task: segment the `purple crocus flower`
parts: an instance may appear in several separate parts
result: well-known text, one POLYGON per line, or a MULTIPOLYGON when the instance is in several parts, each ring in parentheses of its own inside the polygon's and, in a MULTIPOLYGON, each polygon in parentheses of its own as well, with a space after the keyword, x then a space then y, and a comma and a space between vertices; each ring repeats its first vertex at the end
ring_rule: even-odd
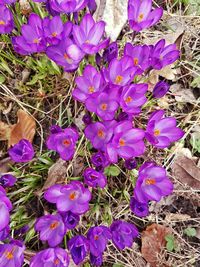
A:
POLYGON ((118 221, 114 221, 110 227, 111 232, 112 236, 112 240, 115 245, 118 249, 122 250, 126 247, 131 247, 135 238, 139 235, 139 233, 136 227, 136 226, 131 223, 125 222, 126 221, 116 220, 118 221))
POLYGON ((124 55, 129 56, 133 59, 133 63, 134 65, 137 69, 136 74, 139 75, 143 73, 144 71, 150 67, 150 47, 147 45, 140 45, 134 46, 130 43, 126 43, 124 50, 124 55))
POLYGON ((73 260, 76 265, 79 265, 85 258, 89 250, 89 243, 87 239, 83 236, 82 235, 78 235, 72 238, 68 241, 68 248, 71 254, 73 260))
POLYGON ((103 255, 101 254, 97 255, 99 256, 94 256, 94 255, 90 253, 90 261, 93 266, 97 266, 97 267, 102 265, 103 261, 103 255))
POLYGON ((172 117, 169 117, 165 118, 164 115, 164 110, 159 110, 154 112, 153 112, 150 117, 148 122, 145 136, 148 141, 153 145, 158 148, 164 148, 169 147, 171 143, 176 141, 182 138, 184 134, 184 133, 181 129, 176 126, 176 119, 172 117))
POLYGON ((70 211, 73 213, 80 215, 86 212, 89 208, 89 202, 91 198, 91 194, 89 190, 88 189, 84 187, 82 183, 78 181, 73 181, 68 184, 63 186, 61 185, 56 185, 52 186, 45 192, 44 197, 47 201, 51 203, 55 203, 59 212, 65 212, 70 211))
POLYGON ((116 59, 114 58, 110 63, 108 68, 103 70, 103 74, 106 81, 106 82, 110 82, 111 84, 119 86, 123 86, 129 84, 132 80, 133 79, 137 69, 136 68, 133 63, 133 62, 132 58, 128 56, 125 56, 120 59, 116 59))
POLYGON ((162 39, 156 43, 154 47, 152 47, 151 56, 151 66, 155 69, 159 70, 166 66, 167 65, 169 65, 176 61, 179 57, 180 56, 180 52, 181 51, 177 50, 176 44, 172 44, 165 46, 166 42, 164 39, 162 39))
POLYGON ((102 173, 97 171, 92 168, 88 168, 84 171, 83 175, 84 177, 84 181, 87 185, 95 188, 96 187, 104 188, 105 187, 107 183, 106 176, 102 173))
POLYGON ((125 160, 125 161, 124 165, 126 169, 131 170, 136 168, 137 167, 137 163, 135 159, 133 158, 132 158, 125 160))
POLYGON ((58 214, 54 215, 47 215, 40 217, 37 221, 35 225, 35 230, 39 232, 40 234, 40 240, 48 242, 49 246, 54 247, 61 243, 66 232, 66 229, 63 221, 61 216, 58 214))
POLYGON ((61 16, 56 16, 51 19, 47 17, 43 20, 44 37, 46 38, 47 43, 52 44, 50 45, 55 45, 59 43, 62 39, 62 33, 64 28, 63 25, 62 21, 60 17, 61 16))
POLYGON ((21 30, 22 34, 21 36, 13 37, 12 40, 13 45, 16 52, 23 55, 27 55, 33 53, 44 52, 46 49, 46 41, 44 37, 43 24, 43 20, 36 14, 32 13, 29 17, 27 25, 22 25, 21 30))
POLYGON ((59 44, 47 47, 46 53, 48 57, 59 65, 63 67, 65 71, 73 71, 77 69, 81 60, 83 59, 84 55, 84 54, 80 49, 70 38, 66 37, 62 39, 62 40, 59 44))
POLYGON ((79 136, 77 132, 74 128, 68 127, 70 128, 66 128, 61 132, 60 132, 50 135, 47 141, 47 145, 48 149, 54 150, 58 152, 60 156, 63 160, 68 160, 72 159, 73 156, 75 151, 75 147, 76 141, 77 141, 79 136))
POLYGON ((138 177, 134 191, 134 195, 137 201, 138 201, 142 203, 147 203, 150 199, 159 202, 162 196, 166 196, 172 193, 173 189, 173 185, 172 183, 167 176, 166 171, 163 167, 157 166, 155 163, 151 162, 147 162, 140 167, 138 177))
POLYGON ((101 42, 100 40, 101 40, 105 30, 105 22, 101 21, 100 21, 96 23, 93 18, 90 14, 86 14, 83 18, 80 24, 80 26, 74 25, 73 28, 73 37, 75 41, 75 42, 84 53, 89 54, 94 54, 103 49, 108 45, 109 41, 109 39, 107 39, 101 42))
POLYGON ((79 11, 84 8, 87 4, 88 0, 49 0, 50 5, 52 9, 60 13, 70 13, 79 11))
POLYGON ((27 162, 33 159, 34 155, 34 150, 31 143, 27 140, 26 139, 22 139, 16 144, 11 147, 8 152, 12 160, 16 162, 27 162))
POLYGON ((100 59, 101 62, 101 59, 104 61, 102 62, 109 63, 110 63, 112 59, 113 60, 115 58, 117 58, 118 54, 118 47, 117 42, 111 42, 113 43, 109 44, 109 46, 104 50, 102 58, 101 58, 101 56, 100 59))
POLYGON ((170 87, 171 86, 167 83, 163 81, 159 81, 155 86, 153 89, 153 97, 156 98, 160 98, 164 96, 168 91, 170 87))
POLYGON ((14 26, 14 21, 13 16, 10 10, 5 5, 0 3, 0 34, 5 34, 9 33, 13 30, 14 26))
POLYGON ((0 0, 0 4, 4 4, 7 5, 5 4, 9 5, 16 2, 16 0, 0 0))
POLYGON ((138 32, 146 28, 148 28, 152 26, 158 22, 162 16, 163 12, 163 9, 161 8, 157 8, 152 11, 152 0, 142 0, 144 1, 136 0, 129 0, 128 5, 128 18, 130 26, 134 31, 138 32))
POLYGON ((145 93, 146 93, 148 89, 148 85, 146 84, 132 84, 130 85, 123 88, 125 89, 123 89, 120 101, 120 105, 122 108, 124 112, 136 115, 137 113, 138 115, 141 111, 141 106, 145 104, 147 100, 146 96, 145 98, 145 93))
POLYGON ((7 226, 2 230, 0 232, 0 241, 4 241, 5 239, 9 237, 10 229, 10 228, 11 227, 7 226))
POLYGON ((76 78, 76 80, 77 88, 74 89, 72 94, 75 99, 79 101, 84 103, 89 96, 96 95, 96 93, 102 91, 104 86, 103 81, 103 79, 101 75, 93 66, 89 65, 87 65, 84 70, 83 72, 83 76, 80 76, 76 78))
POLYGON ((60 126, 56 125, 52 125, 50 128, 50 130, 51 134, 55 134, 63 132, 63 130, 60 126))
POLYGON ((100 151, 92 155, 91 160, 92 164, 96 167, 104 168, 105 167, 109 164, 109 162, 106 156, 103 152, 100 151))
POLYGON ((88 241, 89 239, 90 249, 90 253, 96 257, 100 255, 106 250, 106 245, 107 247, 108 240, 112 238, 112 236, 108 227, 102 225, 102 226, 91 227, 88 232, 87 235, 88 241))
POLYGON ((113 120, 113 121, 107 123, 97 122, 93 123, 89 125, 85 128, 85 135, 91 142, 94 148, 102 150, 102 151, 105 150, 106 145, 110 140, 112 138, 113 132, 113 128, 116 123, 117 122, 113 120))
POLYGON ((15 183, 16 181, 16 177, 12 176, 14 175, 9 174, 5 174, 1 176, 0 179, 0 185, 4 187, 4 188, 8 187, 12 187, 15 183))
POLYGON ((144 217, 148 216, 149 212, 148 206, 148 202, 144 203, 142 203, 138 201, 137 200, 135 197, 132 197, 130 201, 130 208, 133 213, 137 216, 140 217, 144 217))
POLYGON ((95 96, 88 97, 85 103, 87 110, 88 110, 95 113, 103 120, 112 120, 114 117, 119 105, 117 101, 114 100, 110 94, 102 92, 102 93, 99 94, 95 96))
POLYGON ((66 211, 68 212, 61 213, 61 215, 63 219, 63 221, 67 230, 69 230, 73 229, 78 225, 80 218, 80 216, 71 212, 72 211, 66 211))
POLYGON ((39 252, 32 258, 30 263, 30 267, 42 267, 46 266, 57 267, 68 267, 69 265, 69 257, 67 253, 64 249, 58 247, 56 248, 50 248, 43 250, 39 252))
POLYGON ((113 163, 116 163, 118 159, 118 156, 127 159, 138 156, 143 154, 145 150, 145 147, 143 139, 145 134, 143 130, 141 129, 137 129, 132 127, 132 123, 129 121, 124 121, 117 124, 114 129, 114 135, 111 142, 107 145, 107 152, 109 160, 113 163))
POLYGON ((12 208, 12 204, 6 195, 6 192, 2 186, 0 186, 0 212, 1 216, 0 225, 0 231, 1 231, 8 226, 10 218, 10 217, 9 213, 12 208))
POLYGON ((25 249, 25 247, 22 243, 18 241, 15 241, 9 244, 0 244, 0 266, 9 266, 9 267, 13 266, 20 267, 23 265, 24 259, 24 255, 23 253, 25 249))

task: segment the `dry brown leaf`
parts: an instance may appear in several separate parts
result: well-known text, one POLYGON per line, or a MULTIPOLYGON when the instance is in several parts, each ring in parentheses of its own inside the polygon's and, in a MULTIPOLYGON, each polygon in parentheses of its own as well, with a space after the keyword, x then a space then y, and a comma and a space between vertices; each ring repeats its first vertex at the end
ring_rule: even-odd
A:
POLYGON ((11 130, 11 126, 10 126, 7 124, 1 121, 0 122, 0 141, 4 141, 9 139, 10 137, 11 130))
POLYGON ((180 155, 176 157, 172 166, 172 173, 175 178, 181 182, 181 183, 186 184, 194 189, 200 190, 200 168, 198 167, 197 166, 193 160, 183 155, 180 155))
POLYGON ((108 37, 110 37, 112 41, 115 41, 119 35, 127 20, 127 12, 128 0, 98 0, 97 3, 97 9, 94 15, 94 17, 97 21, 101 19, 106 23, 105 31, 108 37))
POLYGON ((146 228, 146 230, 142 232, 142 247, 141 249, 142 255, 149 264, 153 267, 157 267, 158 265, 159 259, 160 257, 159 256, 166 245, 166 243, 165 236, 171 233, 170 229, 162 225, 156 224, 154 223, 146 228))
POLYGON ((83 159, 82 157, 76 157, 73 162, 72 165, 73 163, 73 175, 74 177, 78 177, 82 172, 84 168, 84 164, 83 159))
POLYGON ((50 167, 48 171, 48 176, 43 186, 40 190, 36 192, 36 195, 40 196, 44 191, 53 185, 54 185, 58 183, 64 183, 66 178, 67 168, 68 163, 65 161, 61 159, 60 159, 50 167))
POLYGON ((191 89, 183 88, 182 89, 181 84, 176 84, 178 83, 174 84, 170 87, 170 91, 175 95, 175 100, 178 102, 185 103, 189 103, 193 104, 197 101, 191 89))
POLYGON ((187 221, 192 218, 191 217, 191 216, 187 214, 171 213, 170 213, 166 215, 165 220, 166 222, 181 221, 187 221))
POLYGON ((5 158, 0 161, 0 173, 7 173, 9 170, 11 165, 15 164, 14 163, 11 159, 10 157, 6 158, 5 158))

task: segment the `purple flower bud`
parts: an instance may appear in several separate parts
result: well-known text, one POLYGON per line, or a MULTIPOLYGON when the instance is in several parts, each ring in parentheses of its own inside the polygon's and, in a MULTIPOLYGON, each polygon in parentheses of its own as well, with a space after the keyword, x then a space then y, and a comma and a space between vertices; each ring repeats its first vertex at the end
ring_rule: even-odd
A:
POLYGON ((120 112, 117 118, 118 121, 121 122, 119 121, 124 121, 129 119, 130 115, 125 112, 120 112))
POLYGON ((100 186, 98 187, 103 188, 105 187, 107 183, 106 176, 102 173, 95 170, 91 168, 87 168, 84 172, 83 174, 84 178, 84 182, 89 186, 93 187, 97 187, 100 186))
POLYGON ((21 267, 23 264, 24 259, 24 255, 23 253, 25 249, 25 246, 18 242, 15 242, 11 244, 0 244, 0 256, 1 254, 0 261, 0 266, 12 266, 21 267))
POLYGON ((125 165, 125 169, 126 168, 129 170, 135 169, 137 167, 137 163, 135 159, 133 158, 125 160, 124 167, 125 165))
POLYGON ((52 125, 50 128, 50 130, 51 134, 55 134, 63 132, 62 128, 60 126, 56 125, 52 125))
POLYGON ((170 87, 171 86, 167 83, 163 81, 159 81, 161 82, 158 82, 155 86, 153 90, 153 97, 157 98, 161 98, 162 97, 167 93, 170 87))
POLYGON ((0 225, 0 231, 4 230, 8 225, 10 220, 10 217, 9 213, 12 208, 12 204, 6 195, 6 192, 3 187, 0 186, 0 212, 1 216, 0 225))
POLYGON ((92 118, 90 114, 85 114, 82 119, 82 121, 86 124, 84 125, 88 125, 92 123, 92 118))
POLYGON ((80 216, 71 212, 72 211, 67 211, 69 212, 61 213, 61 215, 63 219, 63 221, 67 230, 68 229, 70 230, 75 228, 79 222, 80 218, 80 216))
POLYGON ((89 241, 90 247, 90 251, 92 255, 96 257, 102 254, 106 249, 107 244, 109 239, 111 239, 112 236, 111 235, 109 228, 105 226, 99 226, 95 227, 91 227, 88 232, 87 237, 89 241))
POLYGON ((14 175, 9 174, 5 174, 1 176, 0 179, 0 185, 4 187, 4 188, 8 187, 12 187, 15 183, 16 181, 16 177, 12 176, 14 175))
POLYGON ((28 231, 30 227, 27 225, 24 226, 14 231, 15 236, 18 236, 18 238, 23 235, 28 231))
POLYGON ((41 266, 41 267, 45 266, 58 267, 68 267, 69 265, 69 257, 67 253, 64 249, 58 247, 56 248, 50 248, 43 250, 39 252, 32 258, 30 263, 30 267, 37 267, 41 266))
POLYGON ((10 229, 10 228, 11 227, 7 226, 2 230, 0 232, 0 241, 4 241, 5 239, 9 237, 10 229))
POLYGON ((35 230, 39 232, 40 232, 40 239, 43 241, 47 241, 49 245, 49 246, 54 247, 61 243, 66 232, 66 229, 63 221, 61 216, 58 214, 56 215, 45 215, 38 219, 35 225, 35 230))
POLYGON ((90 13, 96 12, 95 11, 97 7, 96 2, 95 0, 88 0, 88 7, 90 11, 90 13))
POLYGON ((79 265, 85 258, 89 250, 89 243, 87 239, 83 236, 82 235, 78 235, 72 238, 68 241, 68 248, 71 254, 73 260, 76 265, 79 265))
POLYGON ((137 201, 133 196, 130 201, 130 208, 131 210, 136 216, 140 217, 144 217, 148 215, 149 213, 148 207, 148 203, 141 203, 137 201))
POLYGON ((114 42, 110 44, 104 51, 103 56, 103 60, 108 63, 110 63, 111 60, 115 58, 117 58, 118 54, 118 49, 117 42, 114 42))
POLYGON ((34 151, 32 145, 28 140, 24 139, 23 139, 19 141, 19 142, 9 149, 8 153, 12 160, 16 162, 27 162, 33 159, 34 155, 34 151))
POLYGON ((103 152, 100 151, 92 155, 91 160, 92 164, 96 167, 106 167, 109 163, 109 162, 106 156, 103 152))
POLYGON ((112 240, 115 245, 118 249, 122 250, 126 247, 131 247, 135 238, 139 235, 139 233, 137 229, 133 224, 123 221, 117 220, 118 221, 114 221, 110 227, 110 228, 112 235, 112 240))
POLYGON ((103 261, 103 256, 104 255, 100 254, 97 256, 95 256, 90 253, 90 259, 91 263, 93 266, 97 266, 97 267, 102 265, 103 261))

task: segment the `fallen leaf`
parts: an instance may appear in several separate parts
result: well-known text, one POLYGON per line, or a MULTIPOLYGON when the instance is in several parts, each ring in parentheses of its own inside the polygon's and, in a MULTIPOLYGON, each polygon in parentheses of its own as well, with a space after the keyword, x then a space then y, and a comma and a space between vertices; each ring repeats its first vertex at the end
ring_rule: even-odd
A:
POLYGON ((7 173, 9 170, 11 165, 15 164, 14 163, 11 159, 10 157, 6 158, 5 158, 1 160, 0 161, 0 173, 7 173))
POLYGON ((65 161, 61 159, 60 159, 50 167, 48 171, 48 176, 43 186, 40 190, 36 192, 36 195, 40 196, 44 191, 53 185, 54 185, 58 183, 64 183, 66 178, 67 168, 68 163, 65 161))
POLYGON ((187 221, 192 218, 191 217, 191 216, 187 214, 171 213, 170 213, 166 215, 165 220, 166 222, 181 221, 187 221))
POLYGON ((177 102, 186 103, 188 103, 195 104, 197 101, 191 89, 183 88, 182 89, 181 85, 176 83, 177 84, 173 84, 170 88, 170 90, 174 95, 177 102))
POLYGON ((126 23, 127 21, 127 12, 128 0, 101 0, 97 1, 97 9, 94 15, 94 17, 97 21, 101 19, 106 23, 105 31, 108 37, 113 41, 115 41, 118 37, 122 29, 126 23))
POLYGON ((36 124, 34 118, 27 113, 21 109, 19 109, 17 113, 18 121, 17 123, 13 125, 9 125, 1 121, 0 122, 0 140, 8 140, 8 147, 17 143, 22 139, 26 139, 30 141, 32 143, 33 138, 35 134, 36 124))
POLYGON ((176 157, 172 165, 172 175, 183 184, 186 184, 194 189, 200 189, 200 168, 198 167, 197 166, 193 160, 183 155, 180 155, 176 157))
MULTIPOLYGON (((151 267, 157 267, 159 262, 160 254, 161 254, 163 249, 165 248, 166 244, 165 236, 166 236, 171 233, 170 229, 162 225, 156 224, 154 223, 146 228, 146 230, 142 232, 142 237, 141 235, 142 242, 142 246, 141 251, 142 255, 149 264, 150 262, 151 267)), ((166 265, 162 265, 163 267, 166 265)))
POLYGON ((84 162, 82 157, 76 157, 73 162, 72 164, 73 166, 73 176, 76 177, 80 176, 80 175, 82 172, 84 168, 84 162))
POLYGON ((75 125, 81 130, 83 130, 85 127, 85 125, 83 121, 83 118, 85 114, 85 111, 82 111, 77 118, 74 119, 75 125))

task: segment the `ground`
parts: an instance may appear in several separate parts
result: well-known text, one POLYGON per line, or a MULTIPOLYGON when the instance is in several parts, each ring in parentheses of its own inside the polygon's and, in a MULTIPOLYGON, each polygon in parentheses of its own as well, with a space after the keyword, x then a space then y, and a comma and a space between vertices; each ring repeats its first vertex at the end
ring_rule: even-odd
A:
MULTIPOLYGON (((165 11, 164 16, 160 24, 137 35, 134 40, 135 43, 154 43, 160 38, 165 37, 169 43, 175 41, 181 51, 181 58, 174 66, 161 73, 152 73, 148 80, 151 89, 157 78, 166 78, 171 85, 170 93, 159 101, 152 100, 140 117, 136 119, 137 126, 145 125, 149 114, 154 109, 163 108, 167 110, 167 115, 175 117, 186 134, 182 140, 168 149, 160 150, 149 148, 143 157, 138 160, 138 165, 145 160, 153 160, 165 166, 174 184, 174 193, 157 204, 153 203, 150 206, 150 215, 144 219, 138 218, 130 211, 129 202, 136 176, 136 172, 126 171, 121 161, 117 167, 120 175, 108 177, 108 187, 103 190, 94 191, 89 212, 83 216, 78 227, 67 234, 67 239, 77 233, 85 234, 91 225, 104 224, 109 225, 115 219, 124 219, 134 223, 139 229, 141 234, 153 222, 169 228, 171 232, 168 243, 172 242, 172 248, 164 249, 158 254, 159 262, 157 266, 200 267, 200 254, 199 250, 200 232, 200 190, 195 185, 191 187, 188 179, 182 181, 176 170, 177 158, 184 155, 191 159, 196 164, 196 168, 200 167, 199 161, 200 149, 198 145, 200 126, 200 33, 200 17, 191 9, 194 5, 188 7, 187 1, 159 1, 154 4, 162 5, 165 11), (191 234, 191 229, 195 229, 195 233, 191 234)), ((41 189, 48 177, 48 170, 58 159, 55 153, 46 150, 45 140, 49 133, 49 127, 56 123, 64 127, 75 123, 83 134, 82 118, 85 113, 83 106, 73 100, 71 94, 75 84, 74 80, 78 73, 69 74, 63 73, 61 69, 47 62, 45 55, 35 55, 31 58, 18 56, 12 49, 9 39, 1 36, 0 49, 0 77, 2 81, 0 88, 0 119, 4 122, 10 124, 16 123, 17 118, 16 114, 19 107, 35 118, 37 126, 36 133, 33 141, 34 147, 37 152, 35 159, 27 164, 14 165, 8 160, 12 172, 18 179, 17 185, 7 193, 14 205, 11 220, 12 233, 14 237, 20 238, 16 230, 28 224, 31 229, 22 236, 25 241, 27 249, 25 256, 27 265, 32 254, 46 246, 38 241, 37 235, 32 228, 36 218, 52 210, 51 206, 44 200, 41 189)), ((138 267, 149 266, 141 252, 141 239, 138 238, 131 249, 119 251, 110 243, 105 254, 103 266, 124 267, 138 267)), ((89 158, 93 151, 87 140, 82 136, 78 144, 74 159, 64 167, 65 176, 62 182, 82 179, 82 171, 88 164, 89 158)), ((118 43, 121 51, 126 41, 132 41, 132 34, 126 24, 121 33, 118 43)), ((0 142, 0 167, 7 168, 6 162, 7 154, 7 142, 0 142)), ((90 267, 89 263, 83 263, 85 267, 90 267)), ((192 175, 189 179, 195 179, 192 175)))

